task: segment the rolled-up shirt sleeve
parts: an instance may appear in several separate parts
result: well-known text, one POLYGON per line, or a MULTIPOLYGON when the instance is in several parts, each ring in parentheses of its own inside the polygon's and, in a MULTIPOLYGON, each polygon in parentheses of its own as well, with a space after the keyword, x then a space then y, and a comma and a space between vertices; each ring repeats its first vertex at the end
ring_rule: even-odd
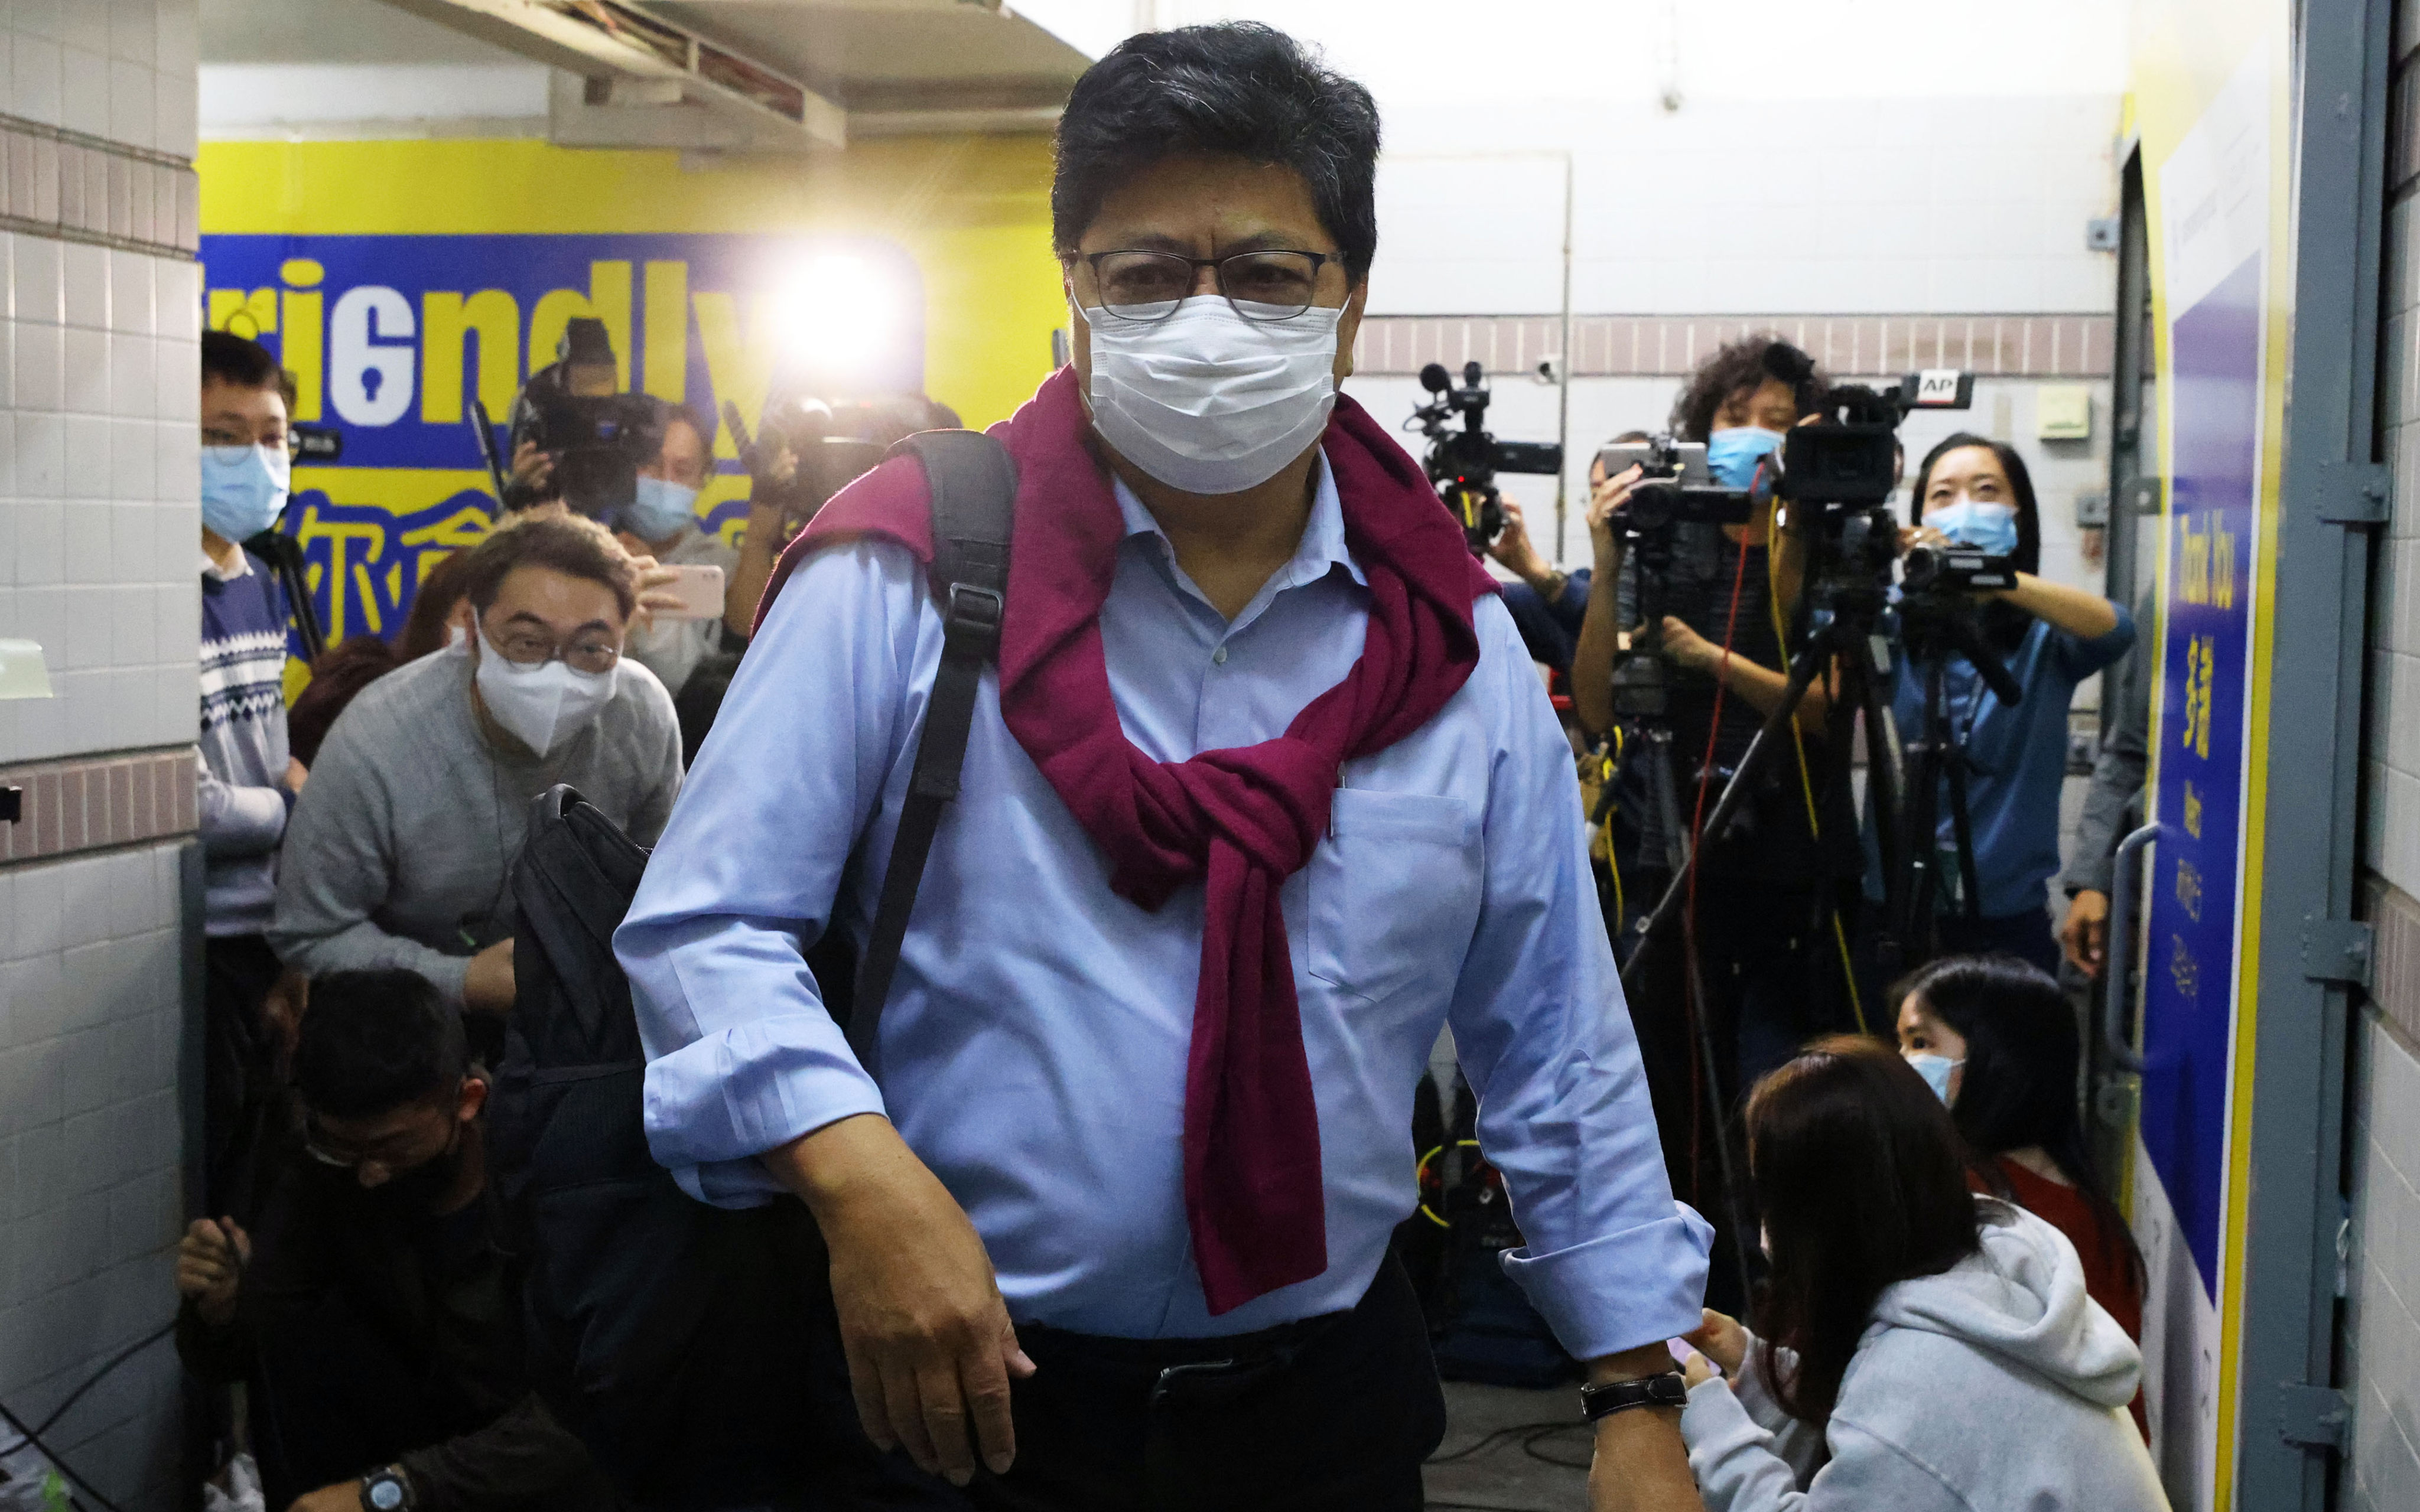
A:
POLYGON ((1502 706, 1483 832, 1484 870, 1481 920, 1460 974, 1450 1019, 1464 1072, 1480 1100, 1479 1135, 1485 1155, 1504 1176, 1526 1243, 1504 1257, 1504 1266, 1574 1356, 1589 1360, 1668 1338, 1699 1325, 1712 1227, 1670 1193, 1639 1054, 1589 869, 1583 814, 1570 747, 1530 667, 1486 625, 1489 651, 1479 672, 1502 706))
POLYGON ((645 1053, 644 1121, 652 1151, 691 1195, 725 1207, 761 1203, 780 1190, 753 1157, 843 1118, 883 1111, 883 1101, 826 1008, 802 954, 830 924, 852 849, 875 815, 917 721, 939 652, 938 618, 925 645, 926 595, 918 563, 899 547, 861 541, 828 548, 803 563, 785 584, 733 682, 613 943, 630 980, 645 1053))

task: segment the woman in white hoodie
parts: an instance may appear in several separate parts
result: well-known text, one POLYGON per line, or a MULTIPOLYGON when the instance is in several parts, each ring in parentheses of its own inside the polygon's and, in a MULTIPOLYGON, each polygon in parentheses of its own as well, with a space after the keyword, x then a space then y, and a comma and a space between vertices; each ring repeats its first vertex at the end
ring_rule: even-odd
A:
POLYGON ((2126 1408, 2140 1377, 2140 1351, 2087 1294, 2076 1251, 2055 1228, 2013 1205, 1968 1193, 1958 1137, 1944 1105, 1899 1055, 1873 1040, 1844 1036, 1819 1042, 1757 1085, 1745 1110, 1751 1182, 1764 1216, 1772 1275, 1760 1300, 1757 1335, 1714 1312, 1692 1339, 1733 1379, 1727 1382, 1702 1354, 1692 1357, 1683 1430, 1709 1512, 2166 1512, 2168 1503, 2126 1408))

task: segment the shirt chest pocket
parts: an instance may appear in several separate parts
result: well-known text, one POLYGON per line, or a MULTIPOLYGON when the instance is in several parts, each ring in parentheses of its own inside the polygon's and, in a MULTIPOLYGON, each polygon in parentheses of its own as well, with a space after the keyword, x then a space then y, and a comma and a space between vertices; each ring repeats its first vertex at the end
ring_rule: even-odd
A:
POLYGON ((1482 851, 1477 816, 1457 798, 1341 788, 1334 794, 1328 834, 1309 863, 1310 973, 1364 998, 1381 1000, 1418 985, 1442 995, 1450 992, 1476 927, 1481 900, 1482 851))

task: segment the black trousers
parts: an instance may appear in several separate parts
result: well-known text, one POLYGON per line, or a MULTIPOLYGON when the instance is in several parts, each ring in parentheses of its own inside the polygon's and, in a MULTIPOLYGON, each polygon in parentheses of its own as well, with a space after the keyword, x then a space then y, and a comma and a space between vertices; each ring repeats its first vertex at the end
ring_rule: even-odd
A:
POLYGON ((206 941, 203 1119, 203 1184, 205 1210, 209 1216, 233 1216, 247 1226, 255 1222, 265 1196, 283 1094, 278 1076, 278 1048, 262 1017, 262 1002, 280 976, 281 964, 262 936, 211 936, 206 941))
POLYGON ((1419 1304, 1407 1278, 1390 1257, 1363 1302, 1348 1311, 1231 1339, 1129 1341, 1030 1327, 1019 1337, 1039 1371, 1013 1388, 1017 1460, 1004 1478, 980 1474, 966 1494, 980 1512, 1419 1512, 1423 1501, 1421 1465, 1444 1435, 1445 1410, 1419 1304))

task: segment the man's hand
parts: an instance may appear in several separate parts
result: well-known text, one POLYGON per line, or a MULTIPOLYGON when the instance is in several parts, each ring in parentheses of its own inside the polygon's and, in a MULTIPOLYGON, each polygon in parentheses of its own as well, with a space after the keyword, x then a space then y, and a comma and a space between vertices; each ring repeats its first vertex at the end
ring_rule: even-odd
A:
POLYGON ((531 440, 525 439, 516 449, 512 458, 509 477, 511 483, 542 494, 552 480, 553 458, 531 440))
POLYGON ((297 1498, 291 1504, 288 1512, 359 1512, 363 1505, 362 1497, 363 1483, 359 1478, 333 1484, 308 1492, 297 1498))
POLYGON ((652 629, 657 612, 670 611, 676 616, 686 609, 686 600, 667 586, 678 580, 679 575, 675 568, 661 564, 653 555, 628 548, 629 537, 621 541, 637 573, 638 582, 637 608, 633 618, 640 626, 652 629))
POLYGON ((1595 560, 1601 566, 1610 561, 1614 546, 1612 514, 1625 503, 1643 475, 1643 468, 1634 465, 1592 488, 1586 515, 1595 560))
POLYGON ((2059 935, 2065 958, 2090 979, 2098 980, 2105 969, 2110 901, 2106 893, 2086 887, 2074 894, 2059 935))
POLYGON ((225 1328, 234 1319, 242 1267, 250 1258, 251 1240, 233 1219, 195 1219, 178 1243, 175 1281, 179 1294, 193 1301, 202 1320, 212 1328, 225 1328))
POLYGON ((261 1020, 276 1036, 285 1052, 289 1055, 298 1041, 300 1025, 308 1006, 309 979, 298 970, 286 968, 264 996, 261 1007, 261 1020))
MULTIPOLYGON (((1703 1512, 1679 1426, 1681 1414, 1677 1409, 1645 1406, 1609 1414, 1595 1423, 1594 1450, 1589 1483, 1591 1512, 1703 1512)), ((1670 1370, 1673 1363, 1665 1344, 1656 1343, 1590 1362, 1589 1379, 1591 1383, 1638 1379, 1670 1370)))
POLYGON ((299 795, 305 784, 308 769, 296 758, 289 756, 283 782, 287 791, 299 795))
POLYGON ((1528 532, 1521 507, 1510 499, 1503 499, 1500 505, 1505 523, 1496 538, 1487 547, 1488 554, 1524 581, 1543 593, 1545 585, 1554 576, 1554 569, 1538 549, 1528 532))
POLYGON ((1008 1382, 1032 1375, 1035 1367, 1019 1347, 981 1240, 959 1206, 883 1118, 865 1114, 831 1124, 765 1156, 767 1164, 813 1211, 830 1249, 831 1281, 854 1396, 865 1433, 884 1452, 903 1444, 917 1466, 964 1487, 972 1477, 977 1452, 993 1473, 1006 1473, 1016 1454, 1008 1382))
POLYGON ((515 1003, 516 988, 513 963, 513 939, 507 938, 482 949, 470 958, 464 980, 465 1006, 474 1011, 502 1014, 509 1011, 515 1003))

